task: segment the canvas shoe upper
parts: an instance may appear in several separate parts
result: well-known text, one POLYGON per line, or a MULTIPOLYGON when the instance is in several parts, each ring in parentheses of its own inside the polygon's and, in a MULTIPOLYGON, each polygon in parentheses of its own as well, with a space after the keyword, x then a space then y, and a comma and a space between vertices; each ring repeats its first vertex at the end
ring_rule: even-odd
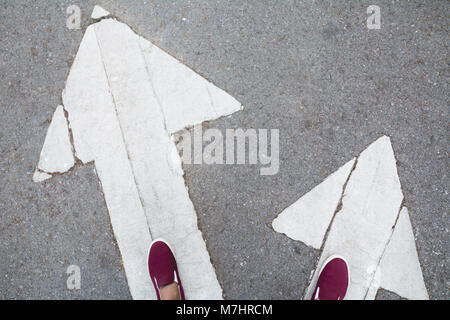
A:
POLYGON ((148 259, 148 268, 151 279, 156 291, 158 300, 161 300, 160 293, 160 289, 164 286, 175 282, 177 282, 181 300, 184 300, 184 293, 180 277, 179 276, 175 257, 168 243, 162 239, 157 239, 152 242, 149 250, 148 259))
POLYGON ((343 300, 346 294, 349 282, 349 272, 348 265, 345 259, 336 255, 327 259, 320 272, 316 287, 312 296, 312 300, 343 300))

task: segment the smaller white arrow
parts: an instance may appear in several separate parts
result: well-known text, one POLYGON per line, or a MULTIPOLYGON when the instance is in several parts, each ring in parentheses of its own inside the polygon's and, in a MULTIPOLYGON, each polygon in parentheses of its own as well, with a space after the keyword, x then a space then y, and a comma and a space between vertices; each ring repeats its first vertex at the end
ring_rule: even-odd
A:
POLYGON ((318 264, 305 297, 310 298, 315 287, 320 267, 326 259, 333 254, 345 256, 349 264, 351 277, 346 299, 374 299, 378 289, 382 287, 408 299, 428 299, 428 295, 424 282, 415 244, 414 237, 407 209, 401 207, 403 196, 397 172, 395 159, 389 137, 384 136, 373 143, 356 158, 351 160, 316 187, 282 212, 272 223, 274 230, 322 251, 318 264))

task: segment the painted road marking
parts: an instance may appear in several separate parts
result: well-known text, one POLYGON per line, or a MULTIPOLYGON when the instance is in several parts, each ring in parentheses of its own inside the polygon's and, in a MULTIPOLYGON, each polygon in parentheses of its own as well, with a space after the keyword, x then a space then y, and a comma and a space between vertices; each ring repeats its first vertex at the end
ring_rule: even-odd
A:
POLYGON ((93 19, 100 19, 106 17, 110 15, 110 12, 109 12, 103 8, 97 5, 95 5, 91 15, 92 20, 93 19))
POLYGON ((403 207, 401 211, 391 239, 382 257, 376 280, 371 286, 372 291, 368 293, 368 299, 374 299, 378 286, 394 292, 403 297, 411 299, 429 299, 427 291, 425 286, 419 261, 412 227, 407 208, 403 207))
POLYGON ((339 254, 347 259, 351 272, 350 285, 345 299, 374 299, 379 287, 392 291, 407 299, 428 299, 427 291, 424 283, 408 213, 406 208, 402 207, 403 196, 397 172, 395 159, 389 137, 383 136, 373 143, 359 155, 358 159, 353 159, 334 173, 321 184, 285 210, 273 221, 274 229, 315 248, 322 248, 322 252, 305 298, 310 298, 314 290, 320 268, 326 259, 333 254, 339 254), (341 195, 337 201, 337 195, 340 189, 341 195))
POLYGON ((52 173, 60 173, 65 172, 71 168, 75 163, 70 140, 67 120, 64 114, 63 106, 58 106, 55 111, 46 135, 53 137, 53 139, 46 139, 42 148, 38 165, 38 169, 43 172, 52 173))
MULTIPOLYGON (((222 299, 222 292, 200 231, 197 226, 197 217, 184 182, 181 161, 170 135, 180 129, 242 110, 242 105, 232 97, 132 31, 128 26, 113 19, 104 19, 87 28, 68 78, 62 96, 72 134, 75 154, 83 163, 94 162, 96 171, 101 182, 113 229, 121 254, 131 294, 136 299, 156 299, 155 293, 147 271, 147 252, 152 238, 165 238, 174 249, 187 299, 222 299)), ((49 131, 45 141, 57 148, 58 133, 49 131)), ((48 160, 60 165, 61 160, 58 156, 48 160)), ((38 174, 51 174, 43 170, 38 167, 38 174)))
POLYGON ((275 231, 285 234, 295 240, 301 241, 314 248, 320 249, 327 229, 342 196, 343 187, 354 165, 355 159, 353 159, 332 174, 324 181, 287 208, 273 221, 272 225, 275 231))

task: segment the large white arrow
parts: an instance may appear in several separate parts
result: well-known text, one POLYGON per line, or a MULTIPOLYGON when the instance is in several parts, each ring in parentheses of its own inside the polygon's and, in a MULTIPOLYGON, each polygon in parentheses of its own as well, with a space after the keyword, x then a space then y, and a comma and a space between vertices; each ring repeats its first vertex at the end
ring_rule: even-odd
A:
POLYGON ((374 299, 380 286, 408 299, 428 299, 427 293, 416 249, 414 236, 407 209, 402 206, 403 197, 396 167, 396 162, 389 137, 383 136, 373 143, 357 157, 348 162, 316 187, 282 212, 272 223, 274 230, 322 251, 318 264, 305 297, 310 298, 315 287, 320 267, 327 257, 333 254, 340 254, 348 260, 350 272, 350 285, 345 299, 374 299))
POLYGON ((137 35, 126 25, 113 19, 105 19, 88 27, 82 41, 70 72, 62 96, 64 105, 57 108, 49 128, 34 178, 35 182, 50 178, 52 173, 68 171, 74 164, 74 155, 85 164, 93 161, 102 186, 113 229, 121 254, 130 291, 134 299, 152 299, 156 297, 147 270, 147 254, 152 238, 162 237, 168 240, 174 248, 187 299, 222 299, 222 292, 200 231, 197 226, 197 217, 184 182, 181 161, 174 143, 171 139, 171 134, 186 127, 242 110, 241 104, 232 97, 148 41, 137 35), (69 129, 73 138, 72 146, 69 129))

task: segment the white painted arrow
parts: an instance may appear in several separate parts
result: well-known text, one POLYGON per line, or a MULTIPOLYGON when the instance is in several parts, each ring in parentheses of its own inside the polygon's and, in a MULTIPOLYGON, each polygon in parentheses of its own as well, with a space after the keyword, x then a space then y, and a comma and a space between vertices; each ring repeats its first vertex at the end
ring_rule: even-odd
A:
POLYGON ((52 173, 67 171, 73 164, 67 121, 71 130, 75 155, 84 164, 93 161, 102 186, 113 229, 121 254, 130 291, 134 299, 155 299, 155 293, 147 271, 147 254, 152 238, 162 237, 168 240, 174 248, 187 299, 222 299, 222 290, 217 280, 205 243, 197 226, 197 217, 184 182, 181 161, 170 135, 180 129, 242 110, 241 104, 232 97, 148 41, 137 35, 128 26, 113 19, 105 19, 88 27, 82 41, 69 75, 62 95, 64 108, 68 114, 68 119, 64 118, 63 107, 58 107, 49 128, 34 179, 38 182, 50 177, 52 173))
POLYGON ((374 299, 378 289, 382 287, 408 299, 429 299, 424 282, 415 244, 414 237, 407 209, 402 206, 403 196, 397 172, 395 159, 389 137, 384 136, 373 143, 356 158, 350 161, 331 175, 327 179, 282 212, 272 223, 274 230, 322 251, 314 274, 305 298, 310 298, 315 287, 320 267, 327 258, 333 254, 339 254, 345 257, 349 264, 350 274, 350 285, 345 299, 374 299))

